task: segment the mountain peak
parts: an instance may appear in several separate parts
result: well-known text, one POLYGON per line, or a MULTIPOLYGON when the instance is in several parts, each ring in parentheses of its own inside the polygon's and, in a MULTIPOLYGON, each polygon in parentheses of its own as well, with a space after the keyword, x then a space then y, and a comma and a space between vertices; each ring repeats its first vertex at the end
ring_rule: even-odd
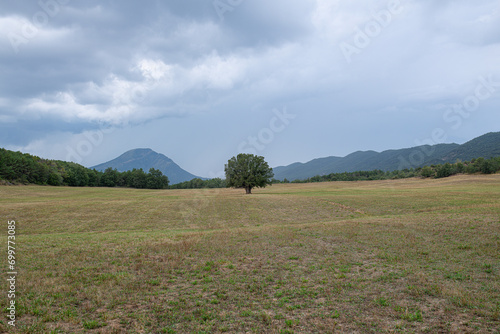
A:
POLYGON ((153 150, 149 148, 136 148, 138 149, 133 149, 126 152, 119 156, 117 159, 121 159, 125 160, 130 159, 142 159, 146 157, 161 157, 168 160, 173 162, 171 159, 164 155, 156 152, 153 150))
POLYGON ((160 153, 158 153, 153 150, 149 148, 135 148, 137 149, 132 149, 122 154, 123 155, 141 155, 154 154, 158 155, 160 153))
POLYGON ((154 153, 158 154, 158 153, 149 148, 135 148, 137 149, 132 149, 124 153, 125 154, 130 152, 143 153, 152 153, 150 152, 154 153))
POLYGON ((95 166, 90 168, 102 171, 110 167, 121 172, 137 169, 142 169, 147 173, 151 167, 159 170, 169 178, 171 184, 174 184, 190 180, 196 178, 201 178, 186 171, 176 164, 173 160, 162 154, 156 152, 149 148, 136 148, 128 151, 116 158, 107 162, 95 166))

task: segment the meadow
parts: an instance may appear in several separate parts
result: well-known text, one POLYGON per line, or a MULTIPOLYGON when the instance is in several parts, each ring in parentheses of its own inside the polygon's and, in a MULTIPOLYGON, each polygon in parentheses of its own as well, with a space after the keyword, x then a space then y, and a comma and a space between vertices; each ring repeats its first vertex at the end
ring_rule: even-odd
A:
POLYGON ((498 333, 500 326, 500 174, 490 175, 456 176, 443 179, 415 179, 380 181, 274 185, 247 195, 240 189, 190 190, 148 190, 109 188, 82 188, 35 186, 0 186, 0 229, 1 267, 7 268, 7 221, 16 220, 16 264, 18 271, 16 286, 16 328, 7 324, 8 282, 1 283, 0 302, 2 313, 0 332, 23 333, 443 333, 498 333))

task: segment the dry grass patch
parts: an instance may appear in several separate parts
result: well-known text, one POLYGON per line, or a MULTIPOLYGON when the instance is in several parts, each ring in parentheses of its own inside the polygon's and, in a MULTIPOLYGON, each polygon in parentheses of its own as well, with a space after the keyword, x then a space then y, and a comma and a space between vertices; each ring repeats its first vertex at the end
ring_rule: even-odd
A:
MULTIPOLYGON (((430 333, 451 332, 491 333, 500 327, 500 201, 500 175, 487 176, 461 176, 443 180, 404 180, 394 181, 279 185, 256 191, 252 196, 242 195, 240 190, 173 190, 161 191, 118 189, 27 187, 0 187, 0 213, 4 219, 16 219, 19 229, 18 326, 12 331, 2 318, 0 330, 23 333, 229 333, 426 332, 430 333)), ((1 231, 1 247, 5 246, 7 232, 1 231)), ((0 298, 0 305, 4 310, 8 299, 0 298)))

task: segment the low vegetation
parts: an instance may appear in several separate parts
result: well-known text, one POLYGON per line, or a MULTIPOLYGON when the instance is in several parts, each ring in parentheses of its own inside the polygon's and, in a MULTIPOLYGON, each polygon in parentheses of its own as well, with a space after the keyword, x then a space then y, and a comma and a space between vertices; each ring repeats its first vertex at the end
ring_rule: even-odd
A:
POLYGON ((191 180, 179 183, 169 186, 170 189, 207 189, 222 188, 226 188, 227 183, 225 179, 215 178, 210 179, 206 180, 203 180, 199 178, 195 178, 191 180))
MULTIPOLYGON (((12 331, 3 317, 0 322, 0 332, 29 333, 330 333, 338 332, 409 333, 494 333, 500 325, 500 174, 488 175, 463 175, 439 179, 413 179, 360 182, 335 182, 300 184, 279 184, 256 190, 251 197, 232 189, 172 190, 147 190, 123 188, 82 188, 34 186, 0 187, 0 216, 16 220, 18 240, 17 325, 12 331)), ((0 247, 6 250, 7 222, 0 231, 0 247)), ((0 298, 0 306, 5 313, 7 297, 0 298)))

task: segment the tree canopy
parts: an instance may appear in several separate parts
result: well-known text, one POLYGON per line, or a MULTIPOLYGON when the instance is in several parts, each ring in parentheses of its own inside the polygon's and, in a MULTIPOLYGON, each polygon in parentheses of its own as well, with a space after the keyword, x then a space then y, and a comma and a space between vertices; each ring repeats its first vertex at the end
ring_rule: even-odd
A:
POLYGON ((237 157, 232 157, 225 166, 226 182, 226 187, 244 188, 247 194, 251 194, 251 190, 256 187, 265 187, 268 185, 272 184, 272 180, 274 173, 262 156, 258 156, 251 154, 242 154, 237 154, 237 157))

